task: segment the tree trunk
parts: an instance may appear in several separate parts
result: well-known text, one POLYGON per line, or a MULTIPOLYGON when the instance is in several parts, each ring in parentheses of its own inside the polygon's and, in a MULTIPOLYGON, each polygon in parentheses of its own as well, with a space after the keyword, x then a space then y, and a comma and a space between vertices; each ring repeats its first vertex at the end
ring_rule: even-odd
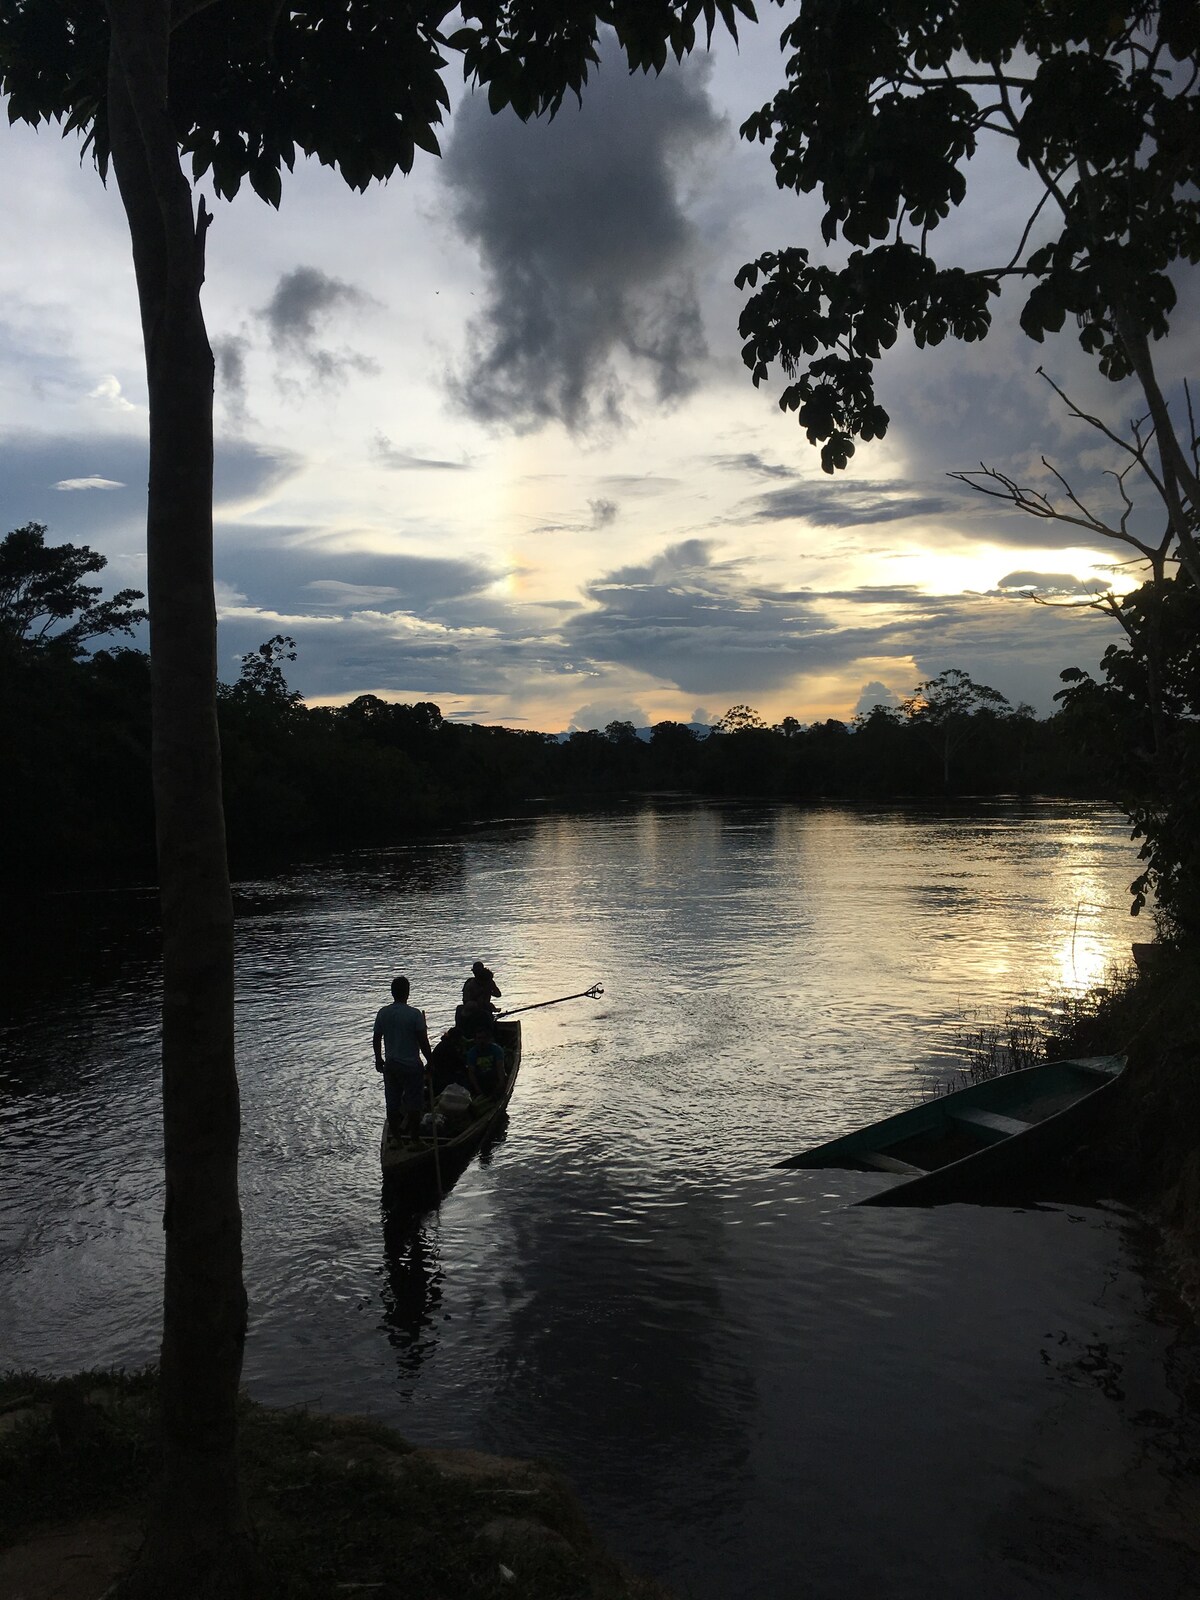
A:
POLYGON ((216 706, 216 630, 212 562, 213 361, 200 306, 206 212, 195 215, 166 106, 171 0, 106 0, 111 30, 108 106, 113 166, 130 227, 147 363, 150 431, 147 537, 153 728, 153 774, 163 935, 163 1097, 166 1259, 161 1374, 163 1471, 145 1543, 124 1590, 131 1595, 236 1595, 248 1591, 253 1545, 238 1476, 236 1407, 246 1323, 237 1174, 239 1103, 233 1051, 233 918, 226 856, 216 706))

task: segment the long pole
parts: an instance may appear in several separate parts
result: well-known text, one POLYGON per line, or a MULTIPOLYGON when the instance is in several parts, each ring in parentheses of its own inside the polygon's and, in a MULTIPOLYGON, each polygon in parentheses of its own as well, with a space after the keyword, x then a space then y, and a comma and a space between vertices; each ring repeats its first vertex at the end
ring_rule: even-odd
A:
POLYGON ((438 1193, 439 1207, 443 1196, 443 1188, 441 1175, 437 1125, 436 1121, 437 1115, 432 1076, 427 1067, 427 1073, 429 1085, 429 1091, 431 1126, 435 1172, 438 1193))
POLYGON ((578 998, 598 998, 604 994, 603 986, 598 983, 585 991, 541 1002, 533 1003, 496 1013, 496 1019, 499 1020, 532 1009, 537 1009, 559 1004, 578 998))

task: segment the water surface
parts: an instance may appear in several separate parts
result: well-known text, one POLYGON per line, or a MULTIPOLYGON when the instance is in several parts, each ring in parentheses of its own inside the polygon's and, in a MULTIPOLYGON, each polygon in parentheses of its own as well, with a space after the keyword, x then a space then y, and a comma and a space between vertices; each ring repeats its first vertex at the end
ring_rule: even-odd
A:
MULTIPOLYGON (((930 1555, 979 1594, 1118 1595, 1103 1578, 1060 1571, 1048 1590, 1028 1554, 1004 1554, 1000 1511, 1063 1470, 1055 1440, 1087 1438, 1089 1461, 1132 1451, 1134 1411, 1173 1416, 1161 1359, 1171 1331, 1149 1321, 1124 1217, 1110 1209, 854 1211, 846 1203, 891 1180, 858 1174, 778 1172, 770 1164, 797 1149, 909 1103, 946 1075, 964 1015, 1090 983, 1128 949, 1132 851, 1120 820, 1099 808, 995 802, 946 811, 671 805, 495 825, 470 837, 338 860, 238 888, 238 1048, 243 1097, 242 1185, 252 1317, 245 1373, 258 1398, 372 1413, 419 1440, 549 1457, 576 1483, 601 1531, 622 1554, 691 1595, 929 1594, 930 1555), (382 1105, 369 1031, 392 974, 404 969, 437 1032, 474 957, 487 959, 512 1004, 605 984, 604 999, 528 1013, 523 1070, 505 1135, 461 1177, 439 1212, 416 1218, 382 1209, 376 1151, 382 1105), (1118 1368, 1138 1368, 1137 1406, 1092 1379, 1088 1352, 1102 1345, 1118 1368)), ((73 928, 46 983, 36 966, 9 1007, 0 1100, 0 1363, 53 1370, 150 1360, 156 1352, 161 1254, 153 899, 132 895, 58 902, 73 928)))

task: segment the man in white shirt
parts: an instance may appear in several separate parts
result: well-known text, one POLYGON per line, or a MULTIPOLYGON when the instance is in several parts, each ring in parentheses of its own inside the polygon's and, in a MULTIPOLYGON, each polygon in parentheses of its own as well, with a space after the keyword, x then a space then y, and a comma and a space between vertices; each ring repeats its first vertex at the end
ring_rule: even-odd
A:
POLYGON ((373 1032, 373 1045, 376 1070, 383 1074, 388 1121, 393 1137, 399 1139, 404 1132, 413 1140, 419 1135, 425 1073, 422 1061, 428 1063, 431 1053, 424 1013, 407 1003, 411 984, 406 976, 399 975, 390 984, 394 1002, 378 1011, 373 1032))

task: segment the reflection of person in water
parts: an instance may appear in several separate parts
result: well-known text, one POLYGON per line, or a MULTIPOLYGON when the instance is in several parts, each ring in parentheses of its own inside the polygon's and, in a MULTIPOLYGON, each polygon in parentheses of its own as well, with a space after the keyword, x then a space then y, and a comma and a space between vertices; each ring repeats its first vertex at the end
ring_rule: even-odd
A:
POLYGON ((422 1217, 406 1209, 384 1210, 383 1221, 386 1279, 382 1290, 383 1322, 401 1368, 414 1375, 435 1346, 439 1321, 436 1314, 442 1298, 443 1271, 436 1242, 427 1234, 422 1217))

